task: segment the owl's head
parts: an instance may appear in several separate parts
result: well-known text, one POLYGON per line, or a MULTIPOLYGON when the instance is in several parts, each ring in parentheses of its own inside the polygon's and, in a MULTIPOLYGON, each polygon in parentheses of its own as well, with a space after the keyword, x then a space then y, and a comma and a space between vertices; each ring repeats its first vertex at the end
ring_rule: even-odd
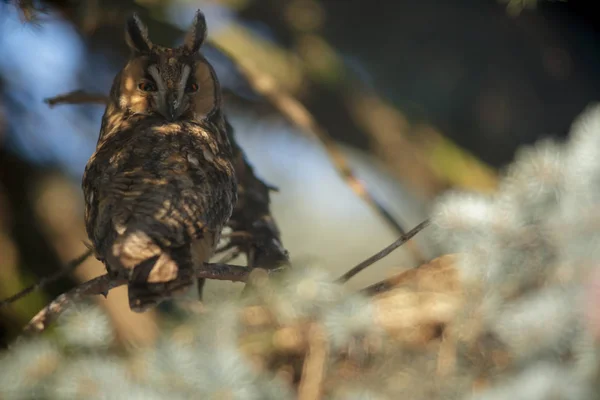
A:
POLYGON ((220 105, 220 90, 218 81, 212 67, 199 51, 206 37, 207 32, 205 17, 199 9, 182 45, 176 48, 169 48, 156 45, 149 39, 146 27, 135 14, 128 19, 126 27, 126 42, 132 51, 131 56, 113 86, 112 95, 117 107, 132 114, 157 116, 170 121, 181 119, 192 119, 199 120, 209 117, 220 105))

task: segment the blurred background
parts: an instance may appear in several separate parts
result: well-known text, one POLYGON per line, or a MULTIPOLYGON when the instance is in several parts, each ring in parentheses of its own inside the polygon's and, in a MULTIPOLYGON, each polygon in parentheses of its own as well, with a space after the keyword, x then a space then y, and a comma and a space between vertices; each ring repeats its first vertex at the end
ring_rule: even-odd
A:
MULTIPOLYGON (((387 1, 343 0, 50 0, 37 2, 2 0, 0 4, 0 299, 10 295, 52 273, 86 250, 80 175, 94 150, 104 106, 95 104, 49 106, 44 100, 76 89, 107 95, 113 78, 129 55, 123 37, 125 19, 135 10, 149 27, 151 40, 162 45, 179 45, 196 9, 201 7, 207 18, 210 42, 203 50, 216 69, 225 93, 226 108, 240 143, 259 177, 281 190, 272 194, 272 211, 281 229, 283 242, 295 263, 313 263, 338 275, 398 238, 399 230, 357 195, 356 185, 349 185, 332 163, 332 145, 342 155, 368 191, 406 231, 425 219, 432 200, 449 188, 493 192, 498 171, 512 159, 517 148, 543 137, 564 137, 574 117, 597 98, 600 87, 599 14, 591 12, 592 2, 516 0, 387 1), (329 141, 326 147, 318 136, 300 128, 251 85, 235 65, 243 65, 273 79, 280 90, 293 96, 312 114, 329 141)), ((103 265, 91 258, 69 276, 0 311, 0 345, 5 346, 41 307, 73 285, 104 273, 103 265)), ((96 300, 107 310, 122 341, 147 343, 156 337, 157 322, 169 307, 137 315, 128 311, 125 287, 96 300)), ((436 255, 424 231, 415 240, 350 282, 360 288, 436 255)), ((239 294, 240 284, 210 281, 205 297, 208 303, 239 294)))

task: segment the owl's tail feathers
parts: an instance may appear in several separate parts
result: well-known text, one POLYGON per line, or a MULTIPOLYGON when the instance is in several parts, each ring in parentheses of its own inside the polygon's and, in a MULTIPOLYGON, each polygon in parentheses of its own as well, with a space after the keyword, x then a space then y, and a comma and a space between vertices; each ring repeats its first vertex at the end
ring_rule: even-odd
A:
POLYGON ((111 259, 107 261, 114 267, 126 273, 129 281, 128 288, 129 305, 132 311, 143 312, 155 306, 176 294, 189 288, 194 282, 192 273, 190 251, 183 248, 171 249, 163 249, 154 242, 145 232, 138 230, 128 230, 116 239, 111 250, 111 259))

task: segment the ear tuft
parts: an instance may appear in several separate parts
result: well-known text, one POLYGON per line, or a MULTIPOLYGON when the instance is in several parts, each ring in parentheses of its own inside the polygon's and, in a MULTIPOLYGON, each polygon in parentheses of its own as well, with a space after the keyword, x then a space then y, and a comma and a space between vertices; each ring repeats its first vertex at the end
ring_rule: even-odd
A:
POLYGON ((137 14, 134 13, 127 21, 126 28, 126 34, 125 38, 128 45, 134 52, 149 52, 152 48, 152 43, 149 39, 147 29, 146 27, 140 19, 137 14))
POLYGON ((201 10, 197 10, 194 20, 191 27, 186 35, 183 48, 190 53, 194 53, 198 51, 205 40, 207 35, 207 27, 205 17, 201 10))

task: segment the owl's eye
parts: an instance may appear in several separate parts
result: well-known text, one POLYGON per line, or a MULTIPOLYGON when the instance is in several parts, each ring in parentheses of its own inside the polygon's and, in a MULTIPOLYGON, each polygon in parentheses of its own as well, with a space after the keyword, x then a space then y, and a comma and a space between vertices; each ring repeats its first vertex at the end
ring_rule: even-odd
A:
POLYGON ((199 88, 197 84, 196 83, 192 83, 187 85, 186 90, 188 92, 196 92, 198 89, 199 88))
POLYGON ((156 86, 152 83, 147 81, 143 81, 138 84, 138 88, 143 91, 145 92, 149 92, 156 91, 156 86))

